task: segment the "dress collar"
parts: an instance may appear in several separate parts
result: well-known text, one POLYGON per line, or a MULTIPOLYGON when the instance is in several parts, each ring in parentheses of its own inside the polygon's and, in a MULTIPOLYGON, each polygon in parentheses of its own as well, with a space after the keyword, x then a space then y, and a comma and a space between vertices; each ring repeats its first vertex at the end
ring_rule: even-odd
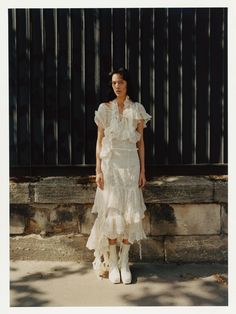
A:
MULTIPOLYGON (((129 105, 131 101, 129 96, 127 95, 124 101, 124 107, 123 112, 128 106, 129 108, 129 105)), ((116 98, 111 102, 116 105, 115 106, 119 111, 118 106, 117 98, 116 98)))

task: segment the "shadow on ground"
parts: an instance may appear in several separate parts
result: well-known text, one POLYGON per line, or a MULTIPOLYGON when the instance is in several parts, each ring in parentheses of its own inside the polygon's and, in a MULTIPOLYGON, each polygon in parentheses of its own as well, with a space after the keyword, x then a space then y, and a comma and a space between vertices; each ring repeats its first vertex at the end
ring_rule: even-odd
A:
MULTIPOLYGON (((57 279, 65 277, 73 274, 78 275, 86 275, 91 269, 90 264, 87 265, 79 266, 74 270, 69 269, 71 268, 65 267, 59 267, 61 266, 52 267, 50 271, 45 272, 35 272, 28 275, 22 276, 20 279, 11 281, 10 286, 11 293, 18 294, 12 306, 17 307, 35 307, 48 306, 50 302, 46 295, 43 297, 43 292, 38 289, 32 287, 31 284, 37 281, 46 281, 50 279, 57 279)), ((17 271, 17 268, 11 266, 10 271, 17 271)))
POLYGON ((174 306, 178 305, 201 306, 228 306, 227 275, 227 265, 217 264, 208 264, 200 265, 202 264, 187 265, 189 264, 177 265, 173 264, 169 265, 134 264, 131 268, 133 280, 132 283, 137 284, 140 280, 142 283, 142 288, 139 294, 122 294, 121 297, 127 303, 133 306, 174 306), (159 286, 159 289, 154 289, 153 286, 159 286))

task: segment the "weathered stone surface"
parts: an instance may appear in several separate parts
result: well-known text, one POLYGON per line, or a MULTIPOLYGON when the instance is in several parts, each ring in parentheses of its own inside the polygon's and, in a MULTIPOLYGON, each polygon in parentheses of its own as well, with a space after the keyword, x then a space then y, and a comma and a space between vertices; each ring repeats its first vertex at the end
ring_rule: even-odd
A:
POLYGON ((228 205, 226 204, 222 204, 221 207, 221 215, 222 231, 223 233, 228 234, 228 205))
POLYGON ((149 204, 148 207, 151 214, 151 236, 162 235, 190 235, 213 234, 219 234, 221 230, 220 205, 218 204, 149 204))
MULTIPOLYGON (((10 240, 10 259, 27 260, 44 260, 51 261, 55 260, 60 261, 86 261, 92 262, 94 259, 93 250, 89 250, 86 248, 86 244, 88 237, 86 236, 72 234, 68 234, 42 238, 40 235, 34 235, 11 237, 10 240)), ((163 240, 161 236, 157 238, 142 240, 142 262, 155 261, 164 261, 163 240)), ((130 255, 130 261, 140 261, 139 252, 139 245, 135 243, 131 246, 130 255)))
POLYGON ((24 216, 23 216, 19 214, 14 213, 10 213, 10 234, 23 234, 25 229, 25 220, 24 216))
POLYGON ((15 183, 11 182, 10 185, 10 203, 13 204, 26 204, 30 203, 29 184, 30 183, 15 183))
POLYGON ((93 252, 86 249, 85 246, 87 239, 87 237, 80 235, 75 235, 72 234, 68 235, 63 235, 43 238, 39 235, 30 235, 22 237, 11 237, 10 242, 10 258, 13 259, 24 260, 28 260, 67 261, 91 261, 94 259, 93 252))
POLYGON ((89 235, 91 231, 93 225, 97 216, 96 214, 91 213, 91 210, 92 206, 90 205, 83 205, 84 209, 79 216, 79 231, 80 233, 89 235))
POLYGON ((55 203, 61 204, 82 203, 93 203, 96 189, 94 184, 73 184, 68 182, 55 184, 56 183, 49 183, 43 182, 45 183, 39 183, 35 184, 35 203, 55 203))
POLYGON ((167 236, 164 241, 165 259, 168 262, 223 262, 227 261, 227 236, 211 235, 213 236, 167 236))
POLYGON ((26 223, 25 233, 30 234, 30 233, 34 233, 39 234, 37 233, 45 232, 45 233, 50 230, 49 221, 49 211, 53 209, 51 205, 46 206, 39 204, 35 204, 30 206, 31 211, 31 215, 30 219, 27 219, 27 225, 26 223))
POLYGON ((78 177, 74 177, 58 176, 52 176, 48 177, 44 177, 40 179, 39 184, 45 184, 52 185, 63 184, 76 185, 78 182, 78 177))
POLYGON ((95 180, 96 176, 92 175, 94 176, 68 176, 70 177, 64 176, 59 176, 41 177, 39 181, 43 184, 45 183, 50 184, 82 184, 95 183, 95 180))
MULTIPOLYGON (((227 236, 170 236, 165 238, 163 247, 163 237, 150 238, 141 241, 142 245, 142 261, 145 262, 155 261, 178 262, 227 262, 227 236)), ((11 237, 10 242, 10 253, 11 259, 28 260, 44 260, 79 261, 93 261, 94 259, 93 250, 91 251, 86 248, 87 236, 70 234, 68 235, 64 235, 48 237, 43 238, 39 235, 35 235, 11 237)), ((131 246, 130 255, 130 261, 140 261, 139 256, 139 247, 137 243, 135 243, 131 246)))
MULTIPOLYGON (((149 238, 141 240, 141 245, 142 261, 144 262, 148 262, 153 261, 151 262, 160 261, 164 261, 164 252, 163 241, 163 237, 158 237, 154 238, 149 238)), ((130 255, 130 261, 140 261, 140 248, 137 242, 135 242, 131 247, 129 257, 130 255)))
POLYGON ((164 176, 166 177, 161 177, 156 180, 149 181, 145 187, 144 192, 144 196, 145 202, 150 203, 207 203, 212 202, 213 198, 213 182, 205 177, 199 176, 178 176, 168 177, 164 176))
POLYGON ((214 183, 214 202, 224 203, 228 203, 228 182, 226 181, 217 181, 215 182, 214 183))
MULTIPOLYGON (((156 180, 149 181, 144 190, 144 196, 147 208, 143 222, 145 232, 149 237, 145 240, 141 240, 143 261, 163 261, 165 255, 166 261, 191 261, 195 262, 202 261, 225 261, 227 257, 227 199, 227 181, 200 176, 179 176, 177 177, 160 177, 156 180), (226 237, 205 235, 218 234, 222 232, 226 237), (165 238, 165 248, 163 243, 165 238)), ((11 226, 10 230, 11 234, 34 233, 39 233, 45 236, 29 240, 22 236, 23 244, 18 240, 19 248, 13 245, 13 256, 22 256, 27 259, 33 259, 40 255, 42 259, 50 260, 51 253, 56 260, 61 253, 63 260, 81 260, 90 261, 94 260, 93 251, 88 250, 85 245, 96 216, 91 211, 96 189, 94 178, 64 177, 50 177, 48 178, 38 178, 34 180, 18 180, 11 182, 11 226), (61 239, 62 243, 54 241, 53 237, 47 238, 49 234, 59 234, 64 234, 61 239), (66 238, 73 231, 80 239, 72 240, 73 236, 66 238), (41 242, 45 240, 52 239, 52 242, 41 242)), ((139 247, 136 243, 131 246, 130 256, 132 261, 139 261, 139 247)))
POLYGON ((24 233, 27 227, 28 222, 31 217, 33 217, 34 213, 33 213, 29 204, 10 204, 10 234, 19 234, 24 233))
POLYGON ((50 211, 49 216, 49 225, 48 232, 57 233, 78 232, 78 215, 79 215, 78 211, 78 207, 77 205, 65 204, 61 204, 63 205, 58 205, 53 209, 50 211))
POLYGON ((39 234, 42 230, 40 226, 37 221, 33 220, 35 219, 30 218, 29 220, 28 218, 25 229, 25 233, 28 234, 34 233, 35 234, 39 234))
MULTIPOLYGON (((210 179, 206 176, 163 176, 153 180, 149 181, 145 187, 144 192, 144 198, 146 203, 206 203, 214 201, 219 202, 227 202, 227 181, 210 179)), ((31 202, 42 203, 92 203, 94 199, 96 188, 93 175, 90 177, 51 177, 38 179, 33 182, 32 180, 28 182, 11 182, 11 203, 27 203, 31 202)))
POLYGON ((145 216, 143 220, 142 221, 145 234, 148 236, 150 235, 151 231, 150 226, 151 228, 150 221, 150 211, 148 210, 146 210, 144 214, 145 214, 145 216))

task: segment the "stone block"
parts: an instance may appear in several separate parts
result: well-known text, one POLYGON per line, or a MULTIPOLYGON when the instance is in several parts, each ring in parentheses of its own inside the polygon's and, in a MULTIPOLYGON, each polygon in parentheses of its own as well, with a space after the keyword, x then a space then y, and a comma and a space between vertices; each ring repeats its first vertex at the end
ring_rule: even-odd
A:
POLYGON ((130 261, 151 262, 160 261, 164 261, 164 252, 163 241, 163 237, 159 237, 151 238, 149 236, 149 238, 141 240, 141 250, 142 260, 140 260, 140 248, 138 243, 136 241, 131 247, 130 252, 129 257, 130 255, 130 261))
POLYGON ((59 235, 48 237, 43 238, 39 235, 34 235, 11 237, 10 240, 10 258, 20 260, 34 260, 41 261, 39 260, 52 261, 77 261, 79 262, 84 260, 88 261, 92 261, 94 258, 93 253, 85 248, 87 237, 80 235, 75 235, 71 234, 65 235, 59 235))
POLYGON ((31 210, 31 217, 27 220, 27 224, 25 230, 25 231, 27 234, 34 233, 39 234, 37 233, 45 232, 49 231, 49 213, 52 208, 50 205, 47 206, 39 204, 35 204, 30 206, 31 210))
POLYGON ((59 176, 41 177, 40 179, 40 183, 47 184, 71 184, 75 185, 78 184, 82 184, 95 183, 95 180, 96 176, 92 175, 94 176, 59 176))
POLYGON ((148 206, 151 216, 151 236, 166 235, 190 235, 213 234, 220 234, 221 229, 220 206, 219 204, 149 204, 148 206))
POLYGON ((222 232, 226 234, 228 234, 228 204, 221 204, 221 220, 222 232))
POLYGON ((24 233, 27 227, 28 222, 31 217, 33 217, 34 213, 33 213, 29 204, 10 204, 10 234, 20 234, 24 233))
POLYGON ((25 231, 26 234, 37 234, 41 233, 42 230, 40 225, 39 225, 37 221, 32 218, 28 219, 26 224, 25 231))
POLYGON ((214 202, 224 203, 228 203, 228 182, 226 181, 219 181, 221 180, 214 182, 214 202))
POLYGON ((95 184, 75 184, 68 182, 52 183, 40 182, 35 184, 35 203, 54 203, 58 204, 85 203, 93 203, 96 189, 95 184))
POLYGON ((26 204, 30 203, 29 184, 30 183, 18 183, 10 182, 10 203, 13 204, 26 204))
POLYGON ((77 205, 65 204, 55 206, 51 211, 50 209, 48 227, 47 231, 49 232, 56 233, 63 233, 78 232, 78 207, 77 205))
POLYGON ((150 218, 151 220, 150 215, 150 211, 148 210, 146 210, 144 214, 145 214, 145 216, 142 221, 145 234, 148 236, 150 235, 151 231, 150 218))
POLYGON ((210 236, 169 236, 165 237, 164 241, 165 259, 168 262, 226 262, 228 254, 227 236, 219 235, 214 235, 210 236))
POLYGON ((146 203, 207 203, 212 202, 213 198, 213 182, 205 177, 199 176, 177 176, 169 177, 164 176, 157 179, 148 181, 145 187, 144 192, 144 198, 146 203))
POLYGON ((25 217, 22 215, 14 213, 10 213, 10 234, 23 234, 25 229, 25 217))
POLYGON ((91 213, 91 209, 93 207, 90 205, 83 205, 84 209, 82 210, 80 210, 79 219, 79 231, 80 233, 89 235, 93 226, 94 223, 97 216, 97 214, 95 214, 91 213))
POLYGON ((49 177, 42 177, 39 182, 39 184, 43 184, 54 185, 60 184, 67 185, 65 184, 72 185, 76 185, 78 182, 78 177, 74 177, 60 176, 51 176, 49 177))

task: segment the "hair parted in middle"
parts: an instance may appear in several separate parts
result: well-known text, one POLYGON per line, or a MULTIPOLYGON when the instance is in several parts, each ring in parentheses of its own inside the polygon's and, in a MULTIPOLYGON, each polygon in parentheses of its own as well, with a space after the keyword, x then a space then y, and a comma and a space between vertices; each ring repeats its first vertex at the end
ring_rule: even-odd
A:
POLYGON ((112 85, 112 76, 115 74, 120 74, 123 80, 125 80, 127 83, 127 94, 131 100, 132 101, 134 102, 137 101, 137 98, 134 92, 134 90, 133 85, 131 81, 129 72, 126 68, 122 67, 117 68, 119 69, 115 69, 108 73, 108 90, 107 94, 106 101, 110 101, 116 98, 116 96, 113 90, 112 85))

